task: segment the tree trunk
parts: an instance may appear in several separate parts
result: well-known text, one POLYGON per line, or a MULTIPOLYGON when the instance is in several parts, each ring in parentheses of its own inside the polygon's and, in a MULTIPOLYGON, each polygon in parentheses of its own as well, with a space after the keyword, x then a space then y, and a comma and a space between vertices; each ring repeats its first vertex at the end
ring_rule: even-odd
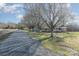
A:
POLYGON ((53 40, 53 31, 51 31, 51 37, 53 40))

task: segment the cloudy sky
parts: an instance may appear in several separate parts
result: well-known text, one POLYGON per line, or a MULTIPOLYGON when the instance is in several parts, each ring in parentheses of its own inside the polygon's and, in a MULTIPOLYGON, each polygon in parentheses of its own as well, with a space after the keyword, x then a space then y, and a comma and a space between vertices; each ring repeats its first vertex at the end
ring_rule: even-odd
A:
POLYGON ((23 7, 22 9, 23 5, 24 4, 0 4, 0 22, 9 23, 7 22, 16 23, 20 22, 21 18, 22 19, 24 12, 23 7))
MULTIPOLYGON (((0 3, 0 22, 8 23, 9 22, 13 23, 17 23, 21 21, 22 17, 23 17, 24 11, 22 7, 23 7, 23 4, 12 4, 14 3, 9 4, 5 4, 1 3, 3 4, 0 3)), ((77 21, 74 21, 78 23, 79 23, 78 19, 79 21, 79 4, 68 4, 68 7, 71 8, 72 12, 77 15, 77 21)))

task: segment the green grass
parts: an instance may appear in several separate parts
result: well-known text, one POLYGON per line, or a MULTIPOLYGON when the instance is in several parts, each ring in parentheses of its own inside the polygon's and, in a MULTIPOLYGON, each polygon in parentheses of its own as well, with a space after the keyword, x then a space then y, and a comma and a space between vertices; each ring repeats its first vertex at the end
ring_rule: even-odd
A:
MULTIPOLYGON (((49 39, 42 42, 43 46, 46 48, 50 49, 51 51, 56 53, 60 55, 61 54, 66 55, 64 56, 71 55, 71 52, 73 51, 70 51, 61 47, 66 46, 79 52, 79 32, 69 32, 67 33, 58 33, 59 36, 63 38, 63 41, 61 42, 57 42, 50 40, 49 39)), ((35 32, 32 32, 28 31, 28 34, 33 38, 37 39, 42 40, 49 37, 50 35, 50 33, 45 33, 39 32, 40 33, 35 32)), ((54 38, 54 40, 55 40, 55 39, 54 38)))
POLYGON ((59 44, 55 42, 51 42, 47 40, 43 42, 43 46, 46 48, 50 49, 51 51, 56 53, 60 55, 60 54, 65 55, 69 55, 69 52, 71 51, 68 51, 62 48, 58 45, 59 44))

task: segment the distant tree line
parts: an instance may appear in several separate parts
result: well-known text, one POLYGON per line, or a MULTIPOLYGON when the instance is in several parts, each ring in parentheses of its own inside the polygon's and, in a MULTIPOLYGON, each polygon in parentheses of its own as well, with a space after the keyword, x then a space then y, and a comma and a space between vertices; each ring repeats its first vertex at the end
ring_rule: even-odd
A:
POLYGON ((67 31, 71 32, 75 31, 79 31, 79 25, 75 23, 71 23, 66 26, 67 27, 67 31))
POLYGON ((23 25, 18 23, 19 24, 11 23, 0 23, 0 29, 24 29, 24 26, 23 25))

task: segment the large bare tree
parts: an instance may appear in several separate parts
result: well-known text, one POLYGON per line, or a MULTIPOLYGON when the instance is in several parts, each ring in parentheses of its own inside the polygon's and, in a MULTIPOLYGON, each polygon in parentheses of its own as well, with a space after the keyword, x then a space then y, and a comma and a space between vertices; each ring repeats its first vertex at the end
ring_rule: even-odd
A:
POLYGON ((44 11, 40 11, 43 13, 41 15, 43 16, 41 17, 44 22, 45 23, 46 23, 48 27, 51 32, 51 36, 53 39, 53 34, 55 29, 58 28, 59 28, 66 25, 66 23, 70 20, 72 15, 71 14, 69 7, 67 7, 67 4, 53 3, 52 4, 51 3, 47 4, 44 4, 42 10, 44 11))
POLYGON ((67 6, 67 4, 64 4, 64 3, 27 4, 26 6, 31 6, 26 9, 29 9, 31 16, 29 16, 29 18, 32 18, 31 21, 33 20, 33 17, 35 22, 33 25, 36 24, 37 25, 38 23, 40 23, 40 20, 42 20, 43 23, 45 23, 49 29, 51 33, 51 36, 53 38, 53 33, 54 33, 54 31, 56 28, 59 28, 66 25, 69 20, 71 19, 71 16, 73 16, 71 15, 71 12, 68 6, 67 6), (30 8, 30 9, 29 9, 30 8))

